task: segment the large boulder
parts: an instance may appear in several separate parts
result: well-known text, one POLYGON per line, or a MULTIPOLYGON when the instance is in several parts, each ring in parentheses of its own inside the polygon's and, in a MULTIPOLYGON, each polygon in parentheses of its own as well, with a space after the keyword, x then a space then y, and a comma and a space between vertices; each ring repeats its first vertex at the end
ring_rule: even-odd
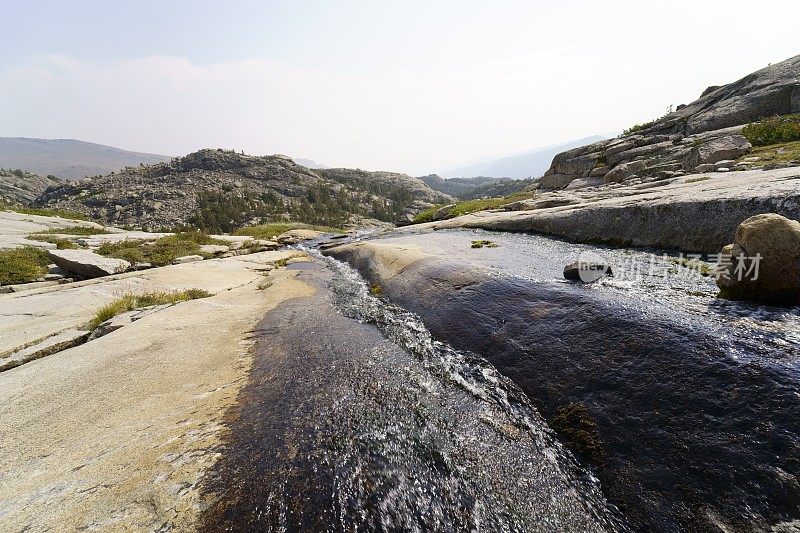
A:
POLYGON ((748 142, 746 138, 740 135, 727 135, 722 137, 712 138, 693 148, 690 153, 686 156, 684 163, 685 170, 690 171, 702 164, 713 164, 725 160, 734 160, 747 154, 752 150, 752 145, 748 142))
POLYGON ((721 290, 720 296, 731 299, 755 301, 780 304, 793 304, 800 303, 800 222, 772 213, 766 213, 747 218, 737 229, 734 242, 724 247, 722 252, 724 259, 722 275, 717 279, 717 284, 721 290))
POLYGON ((129 262, 121 259, 105 257, 88 250, 65 249, 61 250, 48 250, 47 252, 53 262, 64 271, 77 275, 84 278, 95 278, 124 272, 131 266, 129 262))
POLYGON ((616 183, 622 182, 623 180, 643 171, 647 168, 646 164, 642 161, 633 161, 629 163, 621 163, 608 172, 604 177, 604 181, 607 183, 615 182, 616 183))
POLYGON ((562 189, 571 183, 578 176, 565 174, 553 173, 541 177, 539 181, 539 187, 543 189, 562 189))

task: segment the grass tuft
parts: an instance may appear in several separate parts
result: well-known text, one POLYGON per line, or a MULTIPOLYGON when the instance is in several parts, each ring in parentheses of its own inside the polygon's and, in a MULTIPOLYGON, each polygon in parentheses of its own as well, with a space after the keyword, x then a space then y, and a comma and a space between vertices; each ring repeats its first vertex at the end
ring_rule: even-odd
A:
POLYGON ((89 327, 92 332, 102 323, 120 314, 131 311, 157 305, 171 304, 213 296, 212 294, 202 289, 187 289, 189 290, 170 292, 156 292, 143 294, 139 295, 135 294, 127 294, 115 301, 99 309, 90 323, 89 327))
POLYGON ((47 235, 33 234, 26 237, 27 239, 51 243, 56 245, 58 249, 76 249, 80 248, 76 243, 68 239, 57 237, 51 235, 47 235))
POLYGON ((39 248, 33 247, 23 247, 9 250, 0 250, 0 285, 4 285, 31 282, 43 276, 47 273, 47 266, 50 262, 49 257, 45 251, 39 248))

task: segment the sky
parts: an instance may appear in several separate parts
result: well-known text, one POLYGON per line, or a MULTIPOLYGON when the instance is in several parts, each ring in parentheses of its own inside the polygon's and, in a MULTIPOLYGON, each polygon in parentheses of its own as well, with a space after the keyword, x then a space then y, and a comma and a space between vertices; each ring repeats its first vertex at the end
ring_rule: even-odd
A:
POLYGON ((707 86, 729 82, 800 53, 796 24, 800 17, 798 0, 674 0, 668 3, 619 0, 496 1, 342 1, 70 0, 0 0, 0 136, 80 139, 137 151, 179 156, 204 147, 232 148, 254 154, 280 153, 314 160, 325 165, 426 174, 489 156, 513 153, 602 133, 614 132, 663 115, 669 105, 692 102, 707 86))

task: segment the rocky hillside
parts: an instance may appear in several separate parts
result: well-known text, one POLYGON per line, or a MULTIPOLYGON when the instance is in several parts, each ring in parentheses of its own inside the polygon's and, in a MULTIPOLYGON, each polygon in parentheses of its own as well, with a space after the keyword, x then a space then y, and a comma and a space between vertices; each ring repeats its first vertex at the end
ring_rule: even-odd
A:
POLYGON ((722 168, 730 170, 737 159, 749 153, 753 147, 741 133, 745 125, 772 116, 800 113, 800 55, 782 62, 765 68, 727 85, 708 87, 699 99, 687 105, 680 105, 675 111, 649 123, 634 126, 619 138, 595 143, 563 152, 555 156, 550 168, 541 179, 540 186, 546 189, 576 188, 620 182, 638 178, 647 181, 676 177, 692 172, 707 172, 722 168))
POLYGON ((16 205, 28 205, 38 198, 43 191, 47 188, 61 183, 63 181, 54 176, 47 176, 45 177, 30 173, 19 169, 13 170, 4 169, 0 168, 0 204, 5 203, 16 205))
POLYGON ((153 230, 188 225, 209 231, 229 231, 237 227, 268 220, 290 220, 339 226, 353 217, 367 217, 395 223, 407 222, 418 212, 436 203, 446 202, 452 198, 432 190, 419 179, 401 174, 343 169, 309 169, 284 156, 251 156, 223 150, 205 149, 168 162, 124 169, 120 172, 49 187, 36 202, 38 206, 74 211, 111 224, 153 230))
POLYGON ((113 147, 72 139, 49 139, 14 137, 0 137, 0 167, 18 168, 42 175, 54 175, 68 180, 106 174, 113 171, 118 171, 127 166, 156 163, 169 161, 169 156, 128 151, 113 147))

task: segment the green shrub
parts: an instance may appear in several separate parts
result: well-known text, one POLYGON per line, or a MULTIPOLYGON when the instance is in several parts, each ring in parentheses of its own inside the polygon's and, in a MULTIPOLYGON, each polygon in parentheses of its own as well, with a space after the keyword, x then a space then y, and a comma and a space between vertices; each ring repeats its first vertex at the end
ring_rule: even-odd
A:
POLYGON ((761 121, 749 124, 743 128, 742 133, 753 146, 765 146, 769 145, 796 141, 800 141, 800 114, 777 116, 765 119, 761 121))
POLYGON ((33 247, 24 247, 7 250, 0 250, 0 285, 12 284, 30 282, 35 280, 43 276, 47 273, 47 266, 50 262, 48 255, 44 250, 33 247))
POLYGON ((433 221, 433 217, 434 213, 440 209, 443 205, 435 205, 420 212, 414 217, 413 222, 414 224, 418 224, 425 223, 433 221))
POLYGON ((138 295, 129 293, 117 300, 99 309, 92 320, 89 325, 90 330, 94 330, 102 323, 118 315, 126 312, 157 305, 172 304, 190 300, 204 298, 212 296, 212 294, 202 289, 187 289, 189 290, 170 292, 155 292, 138 295))

